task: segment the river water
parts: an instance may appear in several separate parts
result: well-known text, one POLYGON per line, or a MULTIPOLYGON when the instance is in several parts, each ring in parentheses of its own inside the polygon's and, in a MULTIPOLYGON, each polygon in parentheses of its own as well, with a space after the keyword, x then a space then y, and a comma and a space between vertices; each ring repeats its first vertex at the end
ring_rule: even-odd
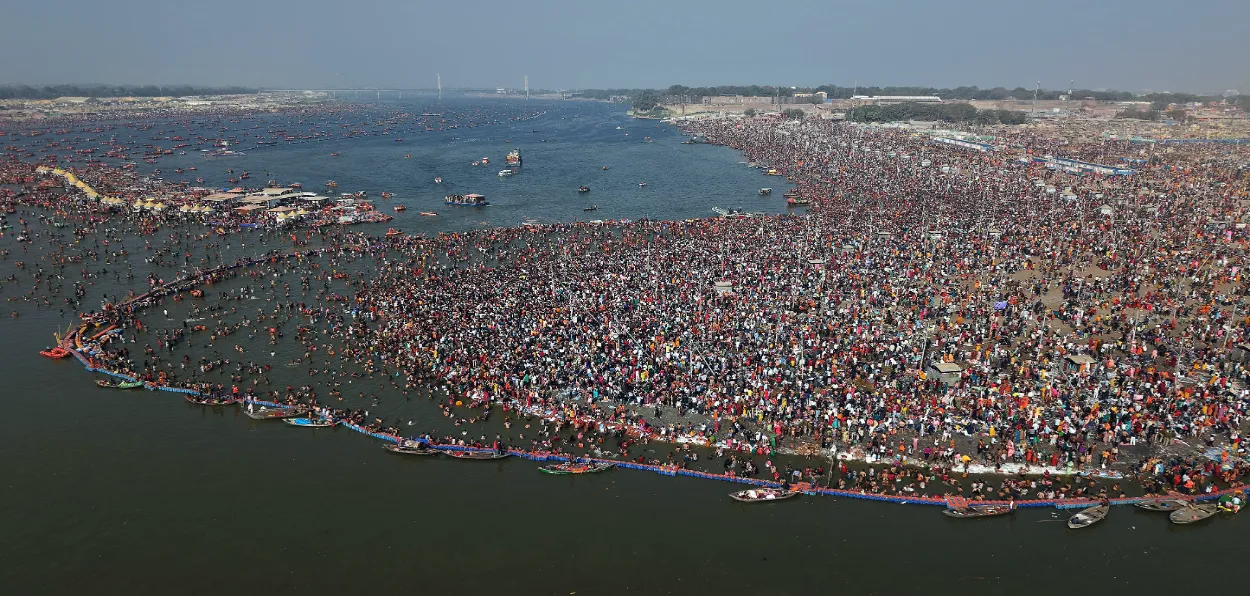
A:
MULTIPOLYGON (((1128 589, 1146 593, 1233 587, 1244 518, 1220 518, 1196 527, 1175 526, 1159 515, 1118 507, 1104 523, 1078 532, 1064 528, 1065 511, 1026 508, 1007 518, 951 521, 934 508, 808 496, 768 505, 743 505, 725 498, 735 485, 625 470, 581 477, 539 475, 535 463, 513 458, 496 463, 397 457, 383 452, 379 443, 343 428, 310 430, 251 420, 235 409, 186 405, 176 394, 98 389, 75 360, 48 361, 37 354, 70 319, 57 311, 5 302, 22 316, 2 319, 6 415, 0 421, 0 531, 0 582, 12 594, 313 593, 428 590, 454 594, 797 594, 851 589, 865 594, 1041 594, 1061 590, 1089 593, 1128 589)), ((198 161, 199 175, 225 177, 223 164, 286 181, 337 180, 343 190, 391 191, 410 211, 391 225, 410 231, 468 228, 480 220, 509 224, 527 216, 549 221, 583 219, 582 203, 598 202, 601 218, 700 217, 713 205, 779 211, 781 183, 771 200, 755 196, 762 178, 729 149, 681 144, 679 133, 654 123, 633 121, 609 105, 552 103, 535 119, 476 128, 470 138, 462 130, 404 134, 405 143, 371 137, 263 148, 235 158, 179 157, 198 161), (442 206, 434 174, 461 191, 486 193, 497 205, 470 215, 442 206), (498 180, 495 164, 520 135, 537 135, 549 141, 523 145, 525 172, 498 180), (431 207, 447 216, 421 219, 410 214, 431 207), (576 194, 578 184, 592 186, 593 200, 576 194), (489 155, 489 170, 470 162, 489 155)), ((282 345, 270 357, 263 339, 230 338, 210 347, 198 338, 189 353, 211 353, 241 342, 252 359, 273 363, 275 383, 307 383, 282 363, 299 355, 282 345)), ((377 412, 410 419, 421 429, 441 424, 432 404, 361 386, 383 397, 377 412)), ((146 272, 175 273, 132 259, 136 281, 116 280, 113 272, 92 280, 85 305, 139 284, 146 272)), ((227 257, 274 249, 277 239, 253 233, 233 239, 227 257)), ((13 273, 16 260, 34 261, 7 233, 0 241, 12 254, 0 263, 0 277, 13 273)), ((172 324, 189 315, 189 303, 165 306, 172 324)), ((238 302, 239 310, 266 305, 262 299, 238 302)), ((176 168, 172 159, 150 167, 176 168)), ((65 232, 38 226, 43 235, 65 232)))

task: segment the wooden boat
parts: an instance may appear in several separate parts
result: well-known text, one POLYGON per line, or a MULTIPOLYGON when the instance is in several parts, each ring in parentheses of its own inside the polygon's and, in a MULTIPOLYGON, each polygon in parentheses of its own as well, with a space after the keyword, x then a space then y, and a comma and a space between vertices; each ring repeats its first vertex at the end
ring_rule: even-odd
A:
POLYGON ((250 411, 245 411, 248 417, 258 420, 265 420, 291 418, 299 417, 307 411, 303 408, 269 408, 263 407, 250 411))
POLYGON ((406 211, 406 206, 402 205, 396 205, 393 209, 397 212, 401 212, 406 211))
POLYGON ((435 212, 424 211, 419 213, 420 216, 429 217, 437 216, 438 214, 435 212))
POLYGON ((761 188, 759 191, 759 195, 763 196, 770 195, 773 189, 769 188, 761 188))
POLYGON ((320 418, 299 417, 297 418, 287 418, 282 421, 289 425, 299 427, 322 428, 328 428, 336 425, 336 421, 320 418))
POLYGON ((1185 507, 1171 512, 1169 518, 1173 523, 1180 524, 1188 524, 1207 519, 1216 514, 1220 510, 1217 504, 1203 504, 1185 507))
POLYGON ((615 462, 601 461, 594 462, 566 462, 540 467, 539 471, 544 473, 560 475, 581 474, 598 473, 615 467, 615 462))
POLYGON ((589 212, 598 210, 598 206, 597 205, 593 205, 591 206, 585 207, 584 206, 583 211, 589 212))
POLYGON ((1173 499, 1151 499, 1153 500, 1140 501, 1133 504, 1137 507, 1149 511, 1168 512, 1172 512, 1187 506, 1187 502, 1173 499))
POLYGON ((145 384, 140 381, 125 381, 119 380, 115 382, 100 379, 96 381, 98 386, 106 388, 127 389, 132 389, 141 387, 145 384))
POLYGON ((460 459, 473 460, 492 460, 505 458, 511 455, 509 452, 498 452, 491 450, 482 450, 478 451, 445 451, 444 453, 449 456, 460 459))
POLYGON ((384 446, 385 450, 394 453, 408 455, 436 455, 442 453, 442 451, 432 448, 425 444, 413 441, 411 445, 399 444, 388 444, 384 446))
POLYGON ((957 508, 947 508, 943 513, 950 517, 963 519, 996 516, 1004 515, 1013 513, 1015 509, 1008 505, 972 505, 967 507, 957 508))
POLYGON ((222 406, 231 405, 237 403, 236 399, 230 397, 210 396, 197 396, 187 395, 185 399, 187 402, 198 405, 211 406, 222 406))
POLYGON ((1077 529, 1087 527, 1105 519, 1111 507, 1105 505, 1099 505, 1084 509, 1069 518, 1067 524, 1070 529, 1077 529))
POLYGON ((58 346, 47 350, 43 350, 39 352, 42 356, 53 359, 60 359, 70 356, 70 351, 58 346))
POLYGON ((732 493, 728 496, 736 501, 747 503, 765 502, 781 500, 792 498, 800 494, 795 491, 784 491, 780 489, 762 488, 756 488, 732 493))

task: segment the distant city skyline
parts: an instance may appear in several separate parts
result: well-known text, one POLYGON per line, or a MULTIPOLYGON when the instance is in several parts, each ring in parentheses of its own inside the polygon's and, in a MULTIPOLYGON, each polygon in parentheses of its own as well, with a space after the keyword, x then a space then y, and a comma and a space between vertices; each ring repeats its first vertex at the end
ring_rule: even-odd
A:
POLYGON ((953 4, 892 0, 866 4, 805 0, 766 6, 735 0, 636 1, 626 5, 567 0, 479 1, 469 3, 387 0, 278 2, 262 0, 189 3, 125 0, 105 3, 65 0, 54 7, 26 1, 6 8, 7 40, 22 54, 0 64, 0 84, 177 84, 279 88, 434 88, 440 72, 444 88, 521 88, 527 74, 531 89, 650 88, 744 84, 795 86, 836 85, 1029 88, 1066 89, 1072 79, 1077 88, 1214 94, 1250 88, 1250 61, 1245 60, 1244 40, 1250 38, 1250 4, 1241 0, 1196 0, 1180 5, 1159 0, 1085 2, 1058 0, 1039 5, 974 0, 953 4))

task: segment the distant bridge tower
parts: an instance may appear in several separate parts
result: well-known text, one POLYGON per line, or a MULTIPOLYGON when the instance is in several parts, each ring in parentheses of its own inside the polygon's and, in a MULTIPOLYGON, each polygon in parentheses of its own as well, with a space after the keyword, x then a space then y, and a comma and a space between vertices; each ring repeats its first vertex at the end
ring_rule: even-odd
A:
POLYGON ((528 76, 529 75, 524 75, 524 85, 525 95, 526 99, 530 99, 529 98, 528 76))
POLYGON ((437 81, 438 100, 441 101, 441 73, 436 73, 437 81))

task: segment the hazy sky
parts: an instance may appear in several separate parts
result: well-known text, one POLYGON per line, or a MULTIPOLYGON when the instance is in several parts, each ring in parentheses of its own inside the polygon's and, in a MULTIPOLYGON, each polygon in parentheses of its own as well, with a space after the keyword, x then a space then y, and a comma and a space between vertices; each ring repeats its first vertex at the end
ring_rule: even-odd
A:
POLYGON ((445 87, 520 87, 526 73, 532 88, 665 87, 669 85, 762 84, 961 85, 1066 88, 1072 78, 1078 87, 1164 91, 1250 90, 1250 0, 1046 0, 846 1, 638 0, 406 0, 3 0, 4 59, 0 60, 0 83, 232 84, 271 87, 432 87, 439 71, 445 87))

